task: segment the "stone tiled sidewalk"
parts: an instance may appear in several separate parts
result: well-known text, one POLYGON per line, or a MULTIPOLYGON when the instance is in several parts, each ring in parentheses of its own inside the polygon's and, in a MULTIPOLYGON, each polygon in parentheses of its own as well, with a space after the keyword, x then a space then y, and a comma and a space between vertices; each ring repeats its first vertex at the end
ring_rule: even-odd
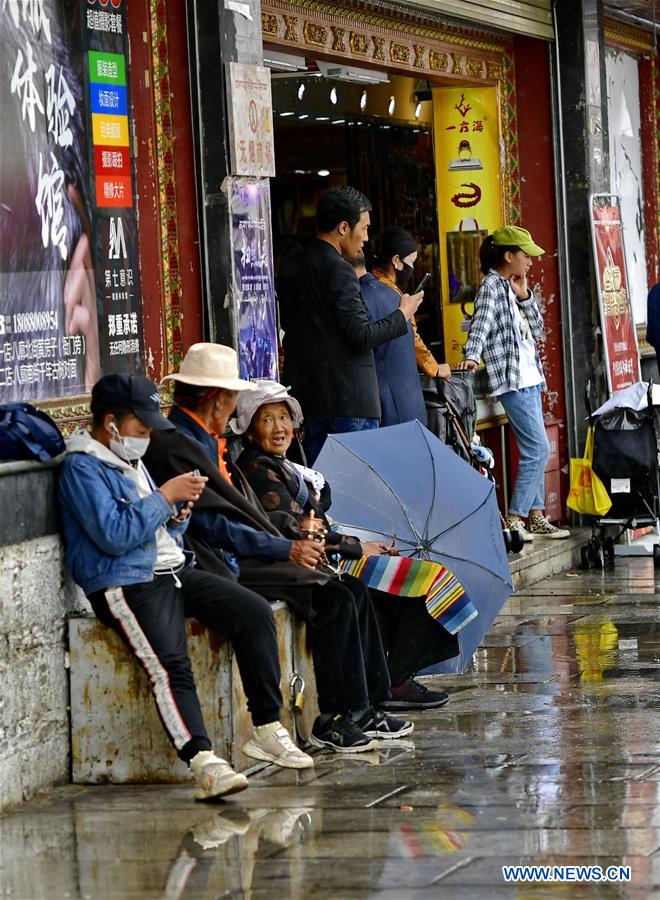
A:
POLYGON ((189 787, 64 787, 0 818, 0 895, 15 898, 296 898, 539 897, 648 897, 660 895, 660 621, 652 562, 623 559, 604 573, 570 571, 524 589, 509 601, 466 675, 429 679, 449 688, 454 696, 447 708, 417 716, 414 738, 353 759, 318 754, 315 773, 293 773, 267 768, 251 778, 250 790, 214 807, 194 805, 189 787), (505 885, 501 865, 515 864, 631 866, 631 884, 505 885))

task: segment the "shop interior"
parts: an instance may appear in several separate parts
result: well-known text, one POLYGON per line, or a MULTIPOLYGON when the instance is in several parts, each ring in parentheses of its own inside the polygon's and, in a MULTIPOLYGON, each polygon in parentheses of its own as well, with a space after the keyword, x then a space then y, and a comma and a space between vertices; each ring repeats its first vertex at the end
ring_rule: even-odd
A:
MULTIPOLYGON (((266 65, 271 66, 277 177, 271 181, 275 259, 290 246, 290 240, 314 236, 314 214, 318 195, 333 185, 350 184, 365 193, 373 204, 371 233, 375 238, 382 229, 392 224, 407 228, 417 239, 420 250, 415 273, 432 273, 418 319, 420 333, 440 361, 444 359, 442 332, 442 299, 432 127, 432 98, 429 83, 416 78, 316 61, 265 50, 266 65)), ((366 249, 368 259, 372 240, 366 249)))

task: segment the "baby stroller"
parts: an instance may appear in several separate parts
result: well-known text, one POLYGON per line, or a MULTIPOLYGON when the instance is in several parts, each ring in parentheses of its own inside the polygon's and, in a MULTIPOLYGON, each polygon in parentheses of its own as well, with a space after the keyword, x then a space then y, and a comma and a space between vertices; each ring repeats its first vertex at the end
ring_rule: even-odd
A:
MULTIPOLYGON (((427 415, 427 427, 455 452, 486 477, 494 481, 491 469, 494 464, 492 453, 486 447, 482 446, 476 433, 477 405, 470 382, 472 373, 457 371, 452 373, 450 382, 439 378, 433 379, 424 376, 420 377, 427 415)), ((523 539, 518 531, 510 532, 501 515, 505 545, 508 552, 520 553, 523 547, 523 539)))
MULTIPOLYGON (((615 395, 601 412, 592 413, 589 382, 586 391, 586 405, 590 424, 594 429, 593 471, 602 481, 612 501, 612 507, 605 516, 593 519, 591 540, 581 547, 581 567, 587 570, 591 565, 602 570, 606 559, 613 563, 615 556, 615 543, 626 530, 649 526, 657 527, 660 510, 660 489, 658 459, 659 410, 652 402, 653 383, 649 382, 646 392, 645 405, 639 402, 629 407, 627 397, 615 395)), ((660 568, 660 544, 653 545, 654 565, 660 568)), ((636 385, 638 400, 644 396, 644 385, 636 385)))

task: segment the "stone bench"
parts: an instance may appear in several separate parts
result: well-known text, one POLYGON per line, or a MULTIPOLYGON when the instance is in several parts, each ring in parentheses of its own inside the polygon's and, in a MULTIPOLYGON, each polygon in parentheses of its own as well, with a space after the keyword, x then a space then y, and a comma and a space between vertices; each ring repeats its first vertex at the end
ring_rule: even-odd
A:
MULTIPOLYGON (((147 675, 116 633, 92 616, 70 616, 68 624, 71 701, 72 781, 79 784, 118 783, 180 782, 190 780, 189 770, 178 758, 166 736, 156 710, 147 675)), ((243 755, 240 749, 252 734, 251 719, 230 644, 195 620, 187 620, 188 646, 206 726, 215 751, 226 758, 239 772, 255 766, 254 761, 243 755)), ((304 711, 296 716, 300 737, 306 738, 318 713, 312 658, 306 644, 305 624, 294 618, 285 603, 274 603, 273 607, 277 628, 283 701, 282 721, 291 734, 295 732, 291 681, 294 673, 300 673, 306 684, 304 711)))

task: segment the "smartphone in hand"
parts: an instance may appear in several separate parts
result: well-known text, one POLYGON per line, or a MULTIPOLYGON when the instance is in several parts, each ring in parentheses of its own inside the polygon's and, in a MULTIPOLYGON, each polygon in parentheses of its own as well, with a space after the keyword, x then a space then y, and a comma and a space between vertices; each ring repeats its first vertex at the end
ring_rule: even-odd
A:
MULTIPOLYGON (((177 512, 172 518, 175 521, 180 523, 186 520, 190 514, 195 502, 193 500, 175 504, 177 512)), ((198 469, 194 469, 191 474, 197 477, 200 477, 202 473, 198 469)))
POLYGON ((412 293, 414 295, 415 295, 424 289, 426 285, 431 278, 431 274, 427 272, 422 278, 420 282, 412 293))

